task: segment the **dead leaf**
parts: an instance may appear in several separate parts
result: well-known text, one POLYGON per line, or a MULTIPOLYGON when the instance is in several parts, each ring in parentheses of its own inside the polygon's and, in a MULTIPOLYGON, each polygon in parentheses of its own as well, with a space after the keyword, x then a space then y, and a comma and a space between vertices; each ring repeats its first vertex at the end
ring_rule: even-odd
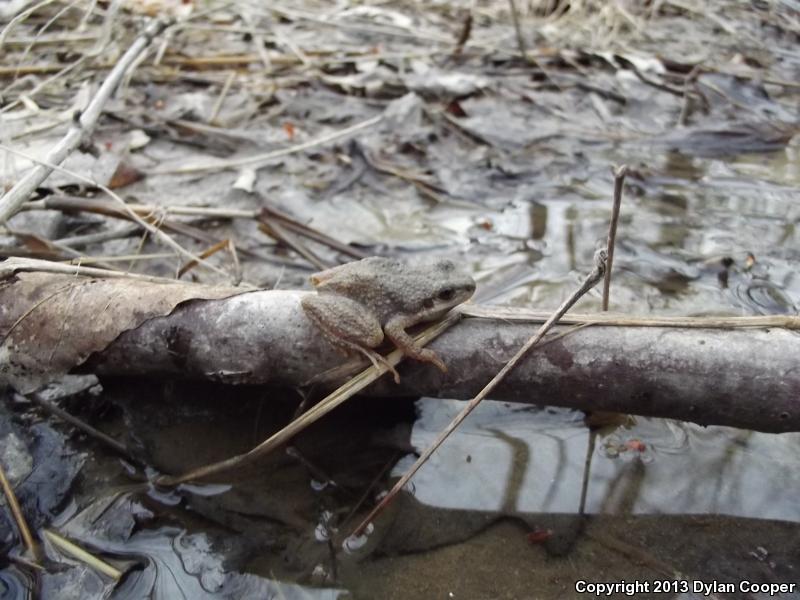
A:
POLYGON ((145 175, 124 160, 120 161, 107 186, 111 189, 118 189, 144 179, 145 175))
POLYGON ((242 289, 220 286, 206 286, 181 283, 150 283, 126 279, 108 279, 47 273, 20 272, 0 282, 0 384, 9 384, 22 393, 29 393, 84 362, 93 353, 103 349, 123 332, 137 327, 149 319, 169 315, 179 304, 192 300, 220 299, 242 293, 242 289))

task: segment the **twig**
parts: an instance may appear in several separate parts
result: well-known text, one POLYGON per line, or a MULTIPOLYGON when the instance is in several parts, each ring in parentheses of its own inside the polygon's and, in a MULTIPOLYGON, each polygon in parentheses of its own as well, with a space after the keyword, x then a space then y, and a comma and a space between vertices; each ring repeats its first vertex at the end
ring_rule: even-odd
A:
MULTIPOLYGON (((652 327, 706 329, 771 328, 800 329, 800 316, 788 315, 767 315, 763 316, 715 317, 668 316, 664 317, 635 316, 610 313, 579 314, 573 313, 560 319, 560 324, 581 324, 628 327, 652 327)), ((535 311, 514 307, 486 306, 469 304, 460 306, 456 309, 467 317, 494 319, 512 322, 543 322, 549 317, 549 313, 544 311, 535 311)))
POLYGON ((326 245, 339 252, 358 260, 366 257, 367 255, 360 251, 298 221, 289 215, 269 206, 264 206, 256 216, 260 220, 268 219, 270 223, 278 223, 287 229, 322 244, 326 245))
POLYGON ((379 25, 348 22, 340 19, 322 18, 310 12, 299 11, 293 8, 288 8, 271 3, 270 10, 275 13, 294 20, 300 19, 312 22, 323 26, 341 29, 353 29, 370 33, 375 35, 394 36, 429 42, 435 42, 448 45, 453 41, 444 35, 405 28, 389 25, 379 25))
MULTIPOLYGON (((230 239, 224 239, 217 242, 199 254, 198 255, 199 257, 204 259, 222 250, 228 250, 235 257, 235 253, 231 250, 231 243, 230 239)), ((191 260, 179 268, 176 279, 179 279, 187 272, 197 266, 197 261, 191 260)))
MULTIPOLYGON (((241 210, 210 207, 176 206, 159 206, 147 204, 127 204, 121 209, 117 204, 101 200, 59 195, 25 203, 21 210, 58 210, 66 212, 88 212, 105 215, 110 217, 135 221, 131 216, 130 211, 152 222, 152 213, 158 213, 164 216, 173 215, 205 217, 216 219, 234 219, 238 218, 256 220, 261 211, 257 210, 241 210)), ((357 259, 366 257, 363 253, 305 225, 273 209, 264 208, 262 211, 267 211, 288 228, 357 259)), ((160 229, 169 230, 207 244, 217 244, 220 240, 203 230, 185 223, 164 218, 159 220, 160 229)), ((267 254, 246 248, 238 248, 238 252, 257 259, 300 268, 307 268, 306 263, 292 262, 285 258, 267 254)))
POLYGON ((6 476, 2 463, 0 463, 0 485, 7 500, 8 505, 16 523, 24 543, 29 552, 36 562, 41 561, 41 553, 38 545, 34 539, 28 526, 16 496, 6 476))
POLYGON ((290 38, 282 34, 277 27, 273 27, 273 36, 278 43, 287 47, 301 62, 303 66, 308 67, 312 64, 307 55, 303 52, 301 48, 294 43, 290 38))
MULTIPOLYGON (((67 212, 76 211, 92 212, 113 217, 122 217, 122 210, 116 204, 95 199, 66 196, 50 196, 43 199, 26 202, 21 210, 59 210, 67 212)), ((184 206, 159 206, 152 204, 125 204, 127 208, 139 215, 148 215, 160 211, 169 215, 192 216, 216 218, 235 218, 254 219, 260 214, 258 210, 220 208, 216 207, 184 206)))
MULTIPOLYGON (((54 170, 68 175, 98 188, 119 204, 121 210, 150 234, 172 248, 179 254, 189 259, 196 260, 200 264, 220 275, 227 278, 229 274, 185 249, 168 235, 159 228, 153 226, 130 209, 121 197, 106 186, 94 180, 54 164, 48 163, 46 165, 50 171, 54 170)), ((44 161, 40 161, 28 154, 1 144, 0 149, 21 156, 40 165, 45 165, 44 161)), ((0 204, 6 198, 0 198, 0 204)))
POLYGON ((585 517, 586 500, 588 495, 588 491, 590 471, 596 445, 597 431, 593 428, 589 428, 589 435, 587 443, 587 448, 584 463, 578 511, 578 515, 581 519, 585 517))
POLYGON ((514 0, 509 0, 510 9, 515 31, 518 47, 522 58, 526 61, 528 60, 526 47, 522 33, 517 8, 514 0))
POLYGON ((155 169, 150 172, 153 174, 184 174, 235 168, 256 163, 255 168, 260 167, 257 163, 261 163, 335 141, 377 124, 383 119, 383 115, 377 115, 346 128, 316 138, 287 148, 242 158, 212 161, 202 165, 197 165, 174 168, 155 169))
POLYGON ((0 32, 0 50, 1 50, 8 36, 15 27, 22 22, 39 9, 47 5, 52 3, 52 0, 45 0, 27 8, 15 16, 13 18, 0 32))
POLYGON ((224 83, 216 101, 207 120, 208 123, 213 123, 216 121, 225 99, 236 77, 236 71, 232 70, 229 74, 224 83))
POLYGON ((36 563, 26 559, 21 556, 9 555, 8 558, 9 561, 21 567, 37 572, 45 572, 46 570, 44 567, 36 563))
POLYGON ((619 218, 622 195, 625 177, 628 169, 627 165, 623 165, 615 170, 612 216, 610 222, 606 248, 607 260, 607 266, 605 271, 604 280, 602 302, 602 310, 607 312, 609 304, 610 287, 617 228, 619 218))
POLYGON ((82 42, 93 42, 98 38, 94 33, 80 34, 56 34, 42 35, 37 33, 35 37, 23 37, 6 39, 4 45, 8 46, 49 45, 63 46, 66 44, 74 44, 82 42))
POLYGON ((268 52, 267 52, 265 40, 263 34, 257 30, 252 13, 251 9, 246 9, 241 12, 241 16, 247 27, 251 36, 251 40, 259 55, 267 73, 271 72, 273 68, 271 59, 268 52))
POLYGON ((462 53, 464 45, 468 41, 472 31, 473 19, 471 12, 467 11, 463 21, 461 31, 457 40, 456 45, 452 53, 452 57, 457 57, 462 53))
POLYGON ((692 105, 691 86, 696 86, 698 77, 702 71, 702 66, 699 64, 694 66, 684 79, 684 97, 680 115, 677 122, 678 126, 683 127, 687 125, 692 105))
POLYGON ((75 427, 123 456, 131 462, 138 465, 142 465, 141 461, 134 457, 125 445, 60 408, 53 403, 46 400, 37 393, 33 393, 25 397, 43 409, 75 427))
POLYGON ((94 277, 119 278, 133 279, 155 283, 168 283, 175 284, 176 280, 168 278, 118 271, 112 271, 100 268, 77 266, 44 260, 25 258, 10 258, 0 263, 0 280, 17 272, 48 272, 73 275, 82 275, 94 277))
MULTIPOLYGON (((345 383, 304 414, 248 452, 225 460, 198 468, 178 476, 160 476, 154 480, 155 485, 173 486, 190 481, 202 479, 250 464, 262 458, 283 444, 378 379, 390 369, 387 365, 396 366, 404 357, 403 351, 397 349, 385 357, 386 364, 380 363, 369 367, 345 383)), ((461 318, 457 312, 451 311, 443 320, 426 329, 414 339, 417 344, 424 346, 457 322, 461 318)))
POLYGON ((362 494, 341 523, 340 529, 344 527, 363 505, 367 500, 371 492, 395 464, 401 456, 401 451, 397 450, 393 454, 391 458, 387 461, 367 486, 362 494))
POLYGON ((281 242, 296 252, 316 268, 320 270, 324 270, 332 266, 319 257, 279 223, 272 220, 263 213, 259 217, 259 228, 268 235, 277 241, 281 242))
POLYGON ((657 82, 645 76, 633 62, 622 56, 618 55, 616 59, 623 68, 630 69, 641 82, 645 84, 678 97, 683 98, 686 90, 673 87, 669 85, 657 82))
POLYGON ((602 250, 595 253, 595 266, 577 291, 564 301, 561 305, 539 329, 535 335, 529 339, 492 379, 464 408, 439 435, 436 439, 422 454, 407 472, 398 481, 391 490, 351 534, 350 539, 361 536, 366 528, 379 513, 383 511, 386 507, 428 459, 449 436, 480 403, 511 371, 522 360, 529 350, 539 342, 547 332, 569 309, 574 303, 602 279, 605 268, 606 253, 602 250))
POLYGON ((53 545, 74 558, 83 562, 98 571, 117 581, 122 577, 123 573, 108 563, 96 557, 85 550, 79 547, 69 540, 49 530, 43 530, 45 536, 53 545))
MULTIPOLYGON (((85 211, 118 218, 131 219, 130 212, 143 217, 159 211, 166 215, 172 215, 235 219, 239 218, 279 224, 286 229, 322 244, 357 260, 366 257, 366 254, 323 233, 306 225, 280 210, 266 206, 256 210, 231 209, 212 207, 174 206, 159 206, 148 204, 127 204, 119 208, 116 203, 111 203, 100 200, 59 196, 53 196, 44 199, 26 202, 21 210, 44 210, 85 211)), ((198 237, 198 231, 182 223, 163 221, 163 227, 208 243, 215 243, 219 241, 208 236, 198 237)))
MULTIPOLYGON (((50 240, 29 232, 16 231, 8 226, 9 233, 15 237, 20 242, 28 248, 35 247, 45 248, 50 254, 50 256, 57 258, 64 258, 71 257, 71 260, 80 260, 86 256, 83 253, 67 246, 63 246, 57 242, 50 240)), ((111 270, 115 270, 115 267, 102 261, 102 259, 97 258, 93 261, 100 267, 111 270)))
POLYGON ((140 253, 127 255, 101 256, 90 256, 84 255, 65 261, 69 264, 82 265, 95 265, 107 262, 111 263, 128 261, 132 262, 139 261, 155 260, 159 259, 170 258, 175 254, 163 252, 161 253, 152 253, 144 254, 140 253))
MULTIPOLYGON (((68 65, 63 67, 59 64, 52 67, 44 66, 40 68, 37 72, 41 74, 54 72, 52 76, 40 82, 31 90, 23 95, 28 98, 31 99, 49 85, 88 60, 89 56, 84 54, 68 65)), ((0 108, 0 114, 8 112, 23 102, 19 97, 17 99, 0 108)), ((0 77, 11 75, 10 68, 8 73, 5 67, 0 67, 0 77)), ((20 67, 18 71, 25 71, 31 69, 35 69, 38 67, 32 66, 30 67, 20 67)))
POLYGON ((155 36, 162 32, 171 22, 165 20, 156 20, 150 24, 134 42, 111 71, 86 109, 76 118, 74 123, 58 144, 50 150, 45 159, 38 164, 19 181, 0 200, 0 223, 4 223, 17 212, 30 195, 49 175, 53 169, 50 165, 59 165, 76 149, 95 126, 106 103, 130 67, 155 36))
POLYGON ((136 225, 124 225, 118 229, 89 234, 80 235, 65 237, 53 241, 66 247, 81 247, 113 240, 125 238, 136 235, 140 228, 136 225))

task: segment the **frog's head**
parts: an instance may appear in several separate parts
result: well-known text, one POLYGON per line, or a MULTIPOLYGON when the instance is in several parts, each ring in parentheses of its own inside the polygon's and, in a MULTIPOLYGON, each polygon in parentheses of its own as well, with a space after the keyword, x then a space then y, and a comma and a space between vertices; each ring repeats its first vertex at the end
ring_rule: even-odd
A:
POLYGON ((428 273, 428 293, 423 302, 423 320, 435 320, 452 308, 468 300, 474 293, 476 285, 472 277, 457 268, 456 264, 452 260, 443 259, 431 264, 428 273))

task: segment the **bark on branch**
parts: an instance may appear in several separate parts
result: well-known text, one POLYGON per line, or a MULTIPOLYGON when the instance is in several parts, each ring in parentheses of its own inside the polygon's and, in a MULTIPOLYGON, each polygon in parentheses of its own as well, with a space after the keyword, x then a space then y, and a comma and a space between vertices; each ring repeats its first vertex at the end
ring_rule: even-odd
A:
MULTIPOLYGON (((210 379, 232 383, 301 385, 345 360, 306 318, 300 306, 301 291, 262 291, 252 292, 175 283, 99 279, 68 275, 19 272, 0 282, 0 382, 23 386, 29 372, 46 372, 54 376, 76 367, 106 375, 169 376, 210 379), (86 343, 95 323, 103 326, 94 342, 86 343)), ((594 325, 572 332, 533 350, 491 396, 496 399, 675 418, 705 424, 719 424, 771 432, 800 431, 800 332, 782 328, 719 329, 594 325)), ((376 396, 426 395, 465 399, 472 397, 528 338, 536 325, 481 318, 466 318, 431 344, 448 366, 448 374, 408 359, 400 366, 400 386, 385 378, 367 392, 376 396)))

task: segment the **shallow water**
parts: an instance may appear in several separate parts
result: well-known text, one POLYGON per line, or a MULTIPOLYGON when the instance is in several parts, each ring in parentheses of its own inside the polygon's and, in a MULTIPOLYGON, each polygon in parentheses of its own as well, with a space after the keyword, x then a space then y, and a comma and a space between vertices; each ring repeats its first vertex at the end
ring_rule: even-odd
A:
MULTIPOLYGON (((615 48, 630 59, 654 63, 650 78, 663 74, 657 55, 704 64, 696 83, 707 105, 694 107, 685 126, 678 124, 686 99, 645 84, 603 51, 544 62, 548 73, 519 60, 508 20, 493 18, 490 3, 472 3, 481 51, 420 76, 420 64, 388 55, 417 52, 422 41, 297 21, 272 22, 308 51, 364 50, 365 40, 389 56, 317 71, 310 82, 269 91, 269 106, 251 122, 230 121, 253 137, 285 145, 286 124, 297 125, 298 139, 392 110, 397 121, 336 146, 289 155, 259 172, 255 195, 232 194, 233 172, 186 178, 154 175, 125 189, 143 201, 257 207, 266 202, 331 235, 380 255, 449 255, 465 265, 496 302, 542 309, 558 306, 588 270, 597 242, 605 239, 611 209, 612 165, 628 164, 613 276, 612 309, 642 315, 796 314, 800 305, 800 172, 796 86, 762 83, 760 69, 724 75, 760 58, 769 79, 793 82, 800 67, 793 32, 773 32, 775 7, 739 3, 709 19, 664 2, 669 14, 650 19, 636 49, 615 48), (446 80, 435 73, 447 67, 467 82, 486 77, 488 84, 456 99, 432 90, 446 80), (431 184, 427 194, 404 178, 358 164, 366 153, 431 184), (739 36, 722 36, 728 19, 741 19, 739 36)), ((277 453, 234 481, 157 491, 141 483, 142 472, 79 437, 71 441, 89 455, 71 501, 47 510, 44 521, 64 510, 53 526, 127 573, 119 586, 47 547, 52 569, 35 581, 13 566, 0 571, 0 598, 31 598, 34 587, 46 597, 121 598, 577 598, 575 581, 800 582, 800 433, 775 435, 647 418, 609 417, 607 424, 589 429, 581 412, 485 401, 425 465, 356 551, 342 546, 365 513, 461 408, 459 400, 353 400, 294 440, 294 453, 277 453)), ((87 417, 137 450, 151 468, 174 473, 244 452, 290 420, 298 401, 297 392, 139 380, 103 382, 100 412, 83 399, 87 417)), ((309 271, 246 259, 245 278, 269 288, 304 286, 309 271)), ((160 161, 197 159, 198 149, 159 138, 130 159, 145 171, 160 161)), ((219 234, 260 249, 266 242, 253 223, 219 224, 219 234)), ((201 92, 150 84, 176 113, 203 99, 201 92)), ((261 98, 263 77, 232 93, 225 107, 233 113, 261 98)), ((141 249, 135 238, 93 248, 96 255, 130 254, 141 249)), ((387 6, 364 6, 383 28, 405 16, 387 6)), ((562 26, 559 40, 600 35, 577 20, 562 26)), ((98 133, 98 144, 126 137, 128 125, 110 125, 98 133)), ((445 28, 457 19, 437 4, 425 21, 445 28)), ((225 52, 252 50, 240 34, 225 39, 225 52)), ((672 594, 644 593, 639 598, 702 598, 674 587, 672 594)), ((578 305, 583 312, 600 308, 596 289, 578 305)), ((172 275, 172 264, 154 263, 154 272, 172 275)), ((540 31, 555 36, 560 23, 546 22, 540 31)), ((765 598, 739 591, 720 598, 765 598)), ((187 36, 186 48, 205 47, 187 36)))
MULTIPOLYGON (((635 417, 625 426, 592 435, 581 418, 572 411, 550 409, 542 411, 525 406, 496 402, 483 403, 414 478, 414 496, 426 505, 452 509, 497 512, 510 515, 521 513, 576 513, 580 510, 581 488, 585 477, 589 479, 584 512, 595 515, 707 514, 800 521, 800 508, 794 499, 800 484, 796 458, 800 434, 772 435, 721 427, 705 427, 658 419, 635 417)), ((418 402, 419 417, 412 432, 412 443, 423 450, 463 407, 460 402, 423 399, 418 402)), ((404 472, 410 465, 408 457, 397 464, 394 475, 404 472)))

